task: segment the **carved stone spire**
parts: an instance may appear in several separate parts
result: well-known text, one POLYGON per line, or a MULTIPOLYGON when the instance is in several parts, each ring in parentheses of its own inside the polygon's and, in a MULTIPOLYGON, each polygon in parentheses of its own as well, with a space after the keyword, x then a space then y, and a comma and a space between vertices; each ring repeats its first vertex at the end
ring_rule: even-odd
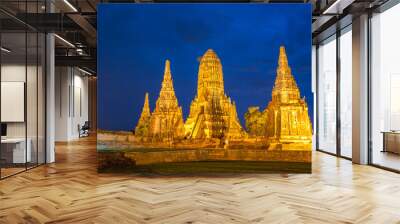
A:
POLYGON ((144 103, 142 110, 141 115, 139 119, 138 123, 135 129, 135 135, 138 136, 142 137, 146 136, 148 132, 148 128, 151 114, 150 109, 148 95, 148 94, 146 91, 144 103))
POLYGON ((312 134, 312 128, 308 113, 308 106, 304 99, 300 97, 300 92, 295 80, 291 72, 286 53, 285 48, 281 45, 278 62, 277 74, 272 94, 272 100, 268 105, 264 113, 267 119, 266 126, 266 134, 272 142, 283 143, 300 143, 304 146, 308 147, 311 142, 312 134))
POLYGON ((286 53, 285 48, 281 45, 278 62, 277 74, 274 86, 272 93, 272 101, 279 101, 285 103, 289 102, 298 101, 300 97, 300 92, 298 88, 294 78, 291 72, 291 69, 288 63, 288 59, 286 53))
POLYGON ((144 103, 142 112, 141 117, 144 116, 150 116, 150 112, 149 99, 149 95, 146 91, 145 97, 145 101, 144 103))
POLYGON ((278 63, 279 67, 288 67, 288 61, 286 53, 285 48, 284 46, 280 46, 280 49, 278 63))
POLYGON ((163 81, 164 82, 169 82, 171 80, 172 82, 172 77, 170 67, 170 61, 167 59, 165 62, 164 74, 163 81))
POLYGON ((175 108, 179 107, 177 99, 175 95, 175 92, 173 84, 172 76, 170 68, 170 61, 166 59, 165 64, 164 73, 160 91, 159 96, 156 102, 156 106, 154 112, 160 112, 168 110, 171 110, 171 108, 175 108))
POLYGON ((172 76, 170 68, 170 61, 166 59, 164 70, 164 74, 159 95, 159 96, 156 102, 156 106, 151 116, 150 127, 149 133, 151 137, 161 139, 170 139, 182 137, 184 136, 183 121, 182 110, 178 103, 174 90, 172 76))
POLYGON ((171 72, 170 67, 170 61, 166 59, 165 64, 163 80, 161 85, 160 96, 158 101, 157 99, 157 103, 161 100, 170 100, 178 102, 175 96, 175 92, 174 90, 171 72))

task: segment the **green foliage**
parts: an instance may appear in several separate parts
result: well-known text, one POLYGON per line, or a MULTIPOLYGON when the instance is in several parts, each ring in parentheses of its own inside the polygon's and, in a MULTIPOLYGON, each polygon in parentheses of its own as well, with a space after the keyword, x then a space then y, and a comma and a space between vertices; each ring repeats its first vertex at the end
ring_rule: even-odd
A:
POLYGON ((148 135, 149 128, 150 122, 150 117, 146 117, 148 118, 144 118, 144 119, 138 122, 140 123, 136 126, 135 131, 135 135, 137 136, 144 137, 148 135))
POLYGON ((249 107, 247 112, 245 113, 244 118, 245 116, 245 121, 246 129, 250 135, 251 136, 264 136, 265 134, 266 126, 266 117, 265 113, 259 111, 259 107, 249 107))

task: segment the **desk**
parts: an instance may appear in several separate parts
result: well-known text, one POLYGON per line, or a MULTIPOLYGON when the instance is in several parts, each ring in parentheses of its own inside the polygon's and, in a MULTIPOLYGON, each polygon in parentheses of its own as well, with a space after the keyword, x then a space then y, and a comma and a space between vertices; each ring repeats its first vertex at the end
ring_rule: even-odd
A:
POLYGON ((383 135, 383 151, 381 152, 390 152, 398 154, 400 154, 400 131, 387 131, 385 132, 381 132, 383 135))
POLYGON ((1 139, 2 150, 2 156, 6 161, 6 163, 12 163, 17 164, 22 163, 31 162, 31 139, 27 139, 28 144, 25 143, 25 138, 4 138, 6 139, 1 139), (25 145, 27 145, 26 150, 25 152, 25 145))

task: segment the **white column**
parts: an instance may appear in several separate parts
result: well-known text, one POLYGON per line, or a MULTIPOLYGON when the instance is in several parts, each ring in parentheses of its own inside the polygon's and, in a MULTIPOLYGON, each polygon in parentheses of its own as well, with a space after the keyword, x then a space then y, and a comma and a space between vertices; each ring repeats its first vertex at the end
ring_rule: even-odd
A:
POLYGON ((353 72, 352 81, 352 93, 353 97, 352 102, 352 159, 354 163, 361 164, 368 164, 368 15, 365 14, 353 19, 352 28, 352 74, 353 72))
POLYGON ((55 127, 55 51, 54 34, 47 34, 46 41, 47 48, 46 57, 47 62, 46 81, 46 106, 47 104, 46 113, 46 146, 47 144, 46 153, 46 162, 51 163, 55 161, 55 147, 54 143, 55 127))
MULTIPOLYGON (((55 146, 54 142, 55 130, 55 45, 54 34, 50 33, 46 35, 46 97, 46 163, 51 163, 55 162, 55 146)), ((47 12, 54 12, 54 6, 50 1, 46 1, 47 12)))

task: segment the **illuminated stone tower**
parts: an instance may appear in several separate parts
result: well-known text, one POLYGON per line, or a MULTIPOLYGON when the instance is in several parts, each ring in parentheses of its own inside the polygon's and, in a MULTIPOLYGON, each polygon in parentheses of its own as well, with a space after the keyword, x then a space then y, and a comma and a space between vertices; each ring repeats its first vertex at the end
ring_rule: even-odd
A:
POLYGON ((266 130, 266 136, 271 142, 284 143, 311 143, 312 135, 312 128, 308 113, 308 108, 305 99, 300 97, 300 92, 289 66, 285 48, 281 45, 279 56, 276 80, 272 92, 272 99, 269 103, 265 111, 267 119, 266 130))
POLYGON ((228 138, 232 139, 237 138, 243 138, 246 134, 243 130, 239 122, 237 115, 235 103, 225 95, 224 88, 224 84, 222 66, 220 60, 215 52, 211 48, 201 57, 198 74, 198 79, 197 94, 190 106, 190 112, 185 124, 185 133, 188 138, 228 138))
POLYGON ((148 133, 149 124, 150 120, 150 116, 151 116, 149 104, 148 94, 146 91, 145 98, 145 99, 141 114, 137 125, 135 129, 135 135, 141 137, 143 137, 147 135, 148 133))
POLYGON ((158 99, 157 99, 155 108, 151 115, 150 121, 149 136, 152 140, 163 140, 167 139, 171 140, 176 138, 180 138, 184 136, 184 125, 183 121, 182 110, 178 103, 174 90, 172 77, 170 69, 170 61, 166 59, 165 66, 164 75, 158 99))

